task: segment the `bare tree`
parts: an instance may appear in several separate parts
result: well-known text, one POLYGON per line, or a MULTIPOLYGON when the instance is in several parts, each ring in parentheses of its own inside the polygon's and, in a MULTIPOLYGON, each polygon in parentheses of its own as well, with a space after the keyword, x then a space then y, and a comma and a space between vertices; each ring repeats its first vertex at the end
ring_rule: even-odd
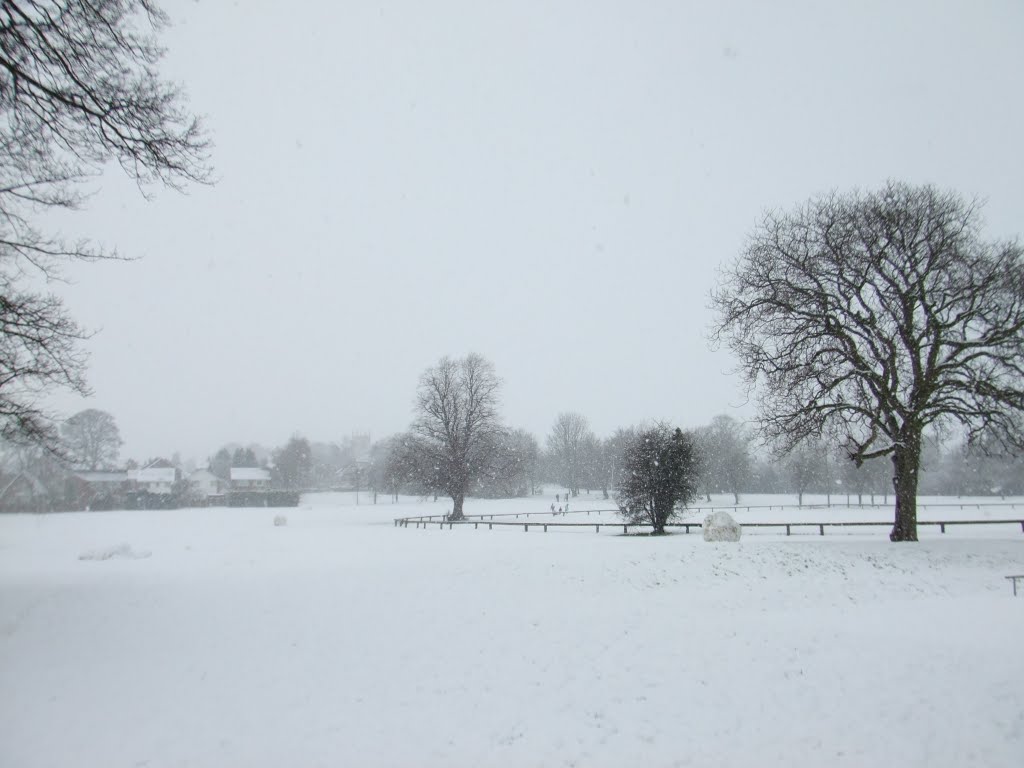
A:
POLYGON ((713 418, 711 424, 697 430, 695 436, 701 454, 701 485, 710 502, 710 491, 733 493, 735 505, 740 503, 740 494, 750 480, 752 467, 750 452, 750 436, 742 424, 728 415, 722 414, 713 418))
POLYGON ((604 439, 601 444, 601 453, 598 468, 598 483, 605 500, 610 497, 609 491, 617 487, 622 479, 622 475, 626 448, 636 437, 637 427, 632 426, 627 428, 619 428, 609 437, 604 439))
POLYGON ((878 192, 819 197, 789 214, 769 212, 753 233, 738 261, 726 268, 712 297, 718 316, 714 337, 730 346, 749 385, 759 389, 759 424, 764 434, 790 448, 809 436, 832 433, 856 463, 879 456, 891 456, 896 502, 892 541, 916 541, 916 496, 924 430, 956 423, 972 439, 987 434, 1011 450, 1024 446, 1024 387, 1024 260, 1018 243, 991 243, 981 240, 978 204, 930 187, 891 182, 878 192))
POLYGON ((825 480, 824 447, 817 441, 809 439, 791 449, 785 457, 784 467, 791 487, 796 493, 798 497, 798 506, 802 506, 805 494, 817 488, 823 487, 825 480))
POLYGON ((91 470, 110 468, 116 465, 120 448, 123 443, 116 422, 111 414, 97 409, 86 409, 67 419, 61 427, 63 447, 68 459, 74 467, 91 470))
POLYGON ((208 143, 197 119, 184 108, 184 97, 176 85, 160 80, 155 68, 163 53, 155 38, 168 19, 153 0, 3 0, 0 11, 0 199, 0 435, 46 441, 54 437, 53 425, 39 404, 37 395, 55 386, 86 394, 85 358, 78 345, 87 335, 68 315, 60 299, 25 288, 33 273, 47 280, 60 278, 60 266, 70 260, 90 260, 117 257, 87 243, 70 243, 37 230, 32 219, 49 208, 76 209, 83 200, 82 183, 114 160, 143 188, 157 182, 177 189, 190 182, 209 182, 208 143))
POLYGON ((597 441, 590 428, 587 420, 583 415, 573 412, 564 412, 559 414, 547 439, 548 449, 560 482, 567 487, 573 496, 578 496, 581 483, 587 470, 586 464, 589 456, 588 448, 597 441))
POLYGON ((434 468, 437 486, 454 501, 450 520, 464 520, 463 508, 465 497, 474 479, 488 464, 491 449, 495 446, 502 431, 498 414, 500 382, 491 363, 478 354, 471 354, 462 359, 442 358, 436 366, 428 369, 421 377, 416 400, 416 419, 411 428, 421 463, 434 468))

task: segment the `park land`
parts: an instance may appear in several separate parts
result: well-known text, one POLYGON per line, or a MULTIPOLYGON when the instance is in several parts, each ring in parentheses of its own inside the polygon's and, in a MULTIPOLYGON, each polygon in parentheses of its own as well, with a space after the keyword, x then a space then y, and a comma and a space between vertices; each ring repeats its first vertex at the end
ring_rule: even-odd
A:
MULTIPOLYGON (((698 532, 654 538, 576 528, 394 527, 396 516, 444 514, 451 502, 417 500, 356 506, 350 494, 313 494, 290 510, 216 508, 1 516, 0 530, 0 764, 22 767, 67 766, 85 768, 362 765, 367 766, 898 766, 1017 768, 1024 757, 1024 596, 1014 598, 1005 575, 1024 572, 1024 536, 1019 525, 922 527, 920 544, 890 544, 886 528, 777 531, 746 529, 740 544, 707 544, 698 532)), ((889 509, 794 508, 792 497, 744 497, 738 520, 891 520, 889 509)), ((922 499, 921 519, 1024 518, 1021 499, 922 499)), ((466 515, 544 512, 554 492, 541 498, 466 502, 466 515)), ((570 518, 591 522, 615 517, 582 510, 609 507, 596 496, 574 499, 570 518)))

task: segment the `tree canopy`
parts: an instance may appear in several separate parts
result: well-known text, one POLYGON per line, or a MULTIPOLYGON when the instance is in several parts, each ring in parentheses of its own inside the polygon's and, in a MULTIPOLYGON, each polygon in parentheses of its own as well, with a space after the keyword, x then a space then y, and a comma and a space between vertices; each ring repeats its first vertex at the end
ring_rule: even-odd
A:
POLYGON ((74 415, 65 421, 61 427, 62 444, 68 460, 76 468, 89 470, 110 469, 116 465, 120 448, 123 442, 114 417, 105 411, 94 409, 86 409, 74 415))

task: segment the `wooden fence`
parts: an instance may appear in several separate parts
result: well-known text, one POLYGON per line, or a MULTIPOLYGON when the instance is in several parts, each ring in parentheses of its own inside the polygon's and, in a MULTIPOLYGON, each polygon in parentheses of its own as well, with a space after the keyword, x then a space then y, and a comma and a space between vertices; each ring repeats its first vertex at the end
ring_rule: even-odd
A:
MULTIPOLYGON (((551 521, 552 517, 598 513, 617 513, 618 509, 591 509, 559 513, 543 512, 470 515, 459 521, 449 520, 447 515, 432 515, 414 516, 394 519, 395 527, 425 528, 436 526, 440 529, 469 526, 478 529, 485 524, 490 531, 495 527, 521 526, 525 532, 539 528, 546 533, 549 528, 593 528, 598 534, 603 529, 621 529, 623 534, 650 527, 648 523, 551 521), (537 517, 547 517, 546 521, 530 521, 537 517), (501 518, 525 519, 520 522, 501 518)), ((742 528, 784 529, 787 536, 792 535, 794 529, 817 529, 819 535, 824 536, 826 528, 892 527, 892 520, 873 521, 751 522, 740 522, 742 528)), ((985 525, 1019 525, 1024 534, 1024 519, 1017 518, 964 520, 956 519, 918 521, 918 527, 937 526, 944 535, 948 526, 985 525)), ((960 509, 1002 506, 1016 509, 1017 503, 963 504, 955 503, 923 504, 918 509, 935 507, 960 509)), ((777 506, 746 506, 694 508, 693 512, 724 510, 728 511, 785 508, 793 505, 777 506)), ((665 528, 680 530, 687 534, 703 527, 701 522, 668 523, 665 528)), ((807 505, 809 509, 824 509, 824 505, 807 505)), ((862 505, 871 509, 880 505, 862 505)))

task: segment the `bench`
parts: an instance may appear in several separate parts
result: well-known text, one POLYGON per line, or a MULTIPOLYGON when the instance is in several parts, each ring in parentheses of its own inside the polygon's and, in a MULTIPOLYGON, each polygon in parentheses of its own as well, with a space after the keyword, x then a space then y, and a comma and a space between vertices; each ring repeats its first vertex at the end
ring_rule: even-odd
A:
POLYGON ((1016 596, 1017 594, 1017 584, 1019 580, 1024 580, 1024 573, 1019 575, 1011 575, 1004 577, 1012 581, 1013 589, 1013 595, 1016 596))

